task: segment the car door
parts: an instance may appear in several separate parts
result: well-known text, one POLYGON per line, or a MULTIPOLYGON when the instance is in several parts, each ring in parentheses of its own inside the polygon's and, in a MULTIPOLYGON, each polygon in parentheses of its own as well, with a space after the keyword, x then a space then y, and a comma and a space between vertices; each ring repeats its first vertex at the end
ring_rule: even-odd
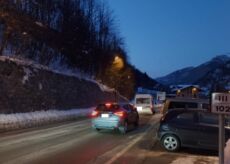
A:
POLYGON ((194 146, 194 147, 198 145, 198 139, 200 134, 199 131, 198 127, 196 125, 197 123, 195 115, 196 115, 196 112, 184 111, 186 112, 181 113, 174 118, 170 123, 170 128, 174 128, 173 131, 180 137, 181 143, 182 145, 187 146, 194 146))
POLYGON ((132 112, 129 106, 129 104, 124 104, 123 107, 126 111, 127 113, 127 118, 129 123, 133 123, 134 121, 133 122, 133 117, 132 112))
POLYGON ((138 113, 136 109, 133 105, 129 104, 129 108, 131 109, 132 121, 135 122, 137 121, 138 117, 138 113))
POLYGON ((199 122, 198 124, 200 131, 199 146, 202 148, 207 149, 211 149, 218 150, 218 115, 212 113, 200 112, 199 113, 199 122))

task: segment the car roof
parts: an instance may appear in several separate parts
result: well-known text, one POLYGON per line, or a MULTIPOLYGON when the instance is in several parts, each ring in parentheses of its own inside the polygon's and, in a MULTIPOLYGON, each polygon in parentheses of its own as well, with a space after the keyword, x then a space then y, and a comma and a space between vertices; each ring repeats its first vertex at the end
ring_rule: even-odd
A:
POLYGON ((175 113, 192 113, 197 112, 210 113, 210 112, 200 109, 194 109, 196 108, 192 109, 188 109, 176 108, 175 109, 167 111, 165 114, 169 114, 172 113, 170 114, 175 113))
POLYGON ((206 103, 210 103, 210 100, 209 99, 205 99, 193 98, 167 98, 166 101, 177 102, 191 102, 206 103))

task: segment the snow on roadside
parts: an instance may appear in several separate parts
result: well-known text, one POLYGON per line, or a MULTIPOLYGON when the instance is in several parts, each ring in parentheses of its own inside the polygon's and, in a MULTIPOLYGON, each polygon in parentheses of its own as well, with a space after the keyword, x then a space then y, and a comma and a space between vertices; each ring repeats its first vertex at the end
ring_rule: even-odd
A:
MULTIPOLYGON (((196 162, 203 159, 198 157, 188 156, 190 157, 186 157, 178 158, 171 163, 172 164, 182 164, 186 163, 187 164, 191 164, 198 163, 196 162)), ((228 139, 227 143, 226 141, 226 146, 224 152, 224 164, 230 164, 230 139, 228 139)), ((207 161, 208 158, 209 163, 219 163, 219 161, 218 157, 209 157, 205 159, 207 161)))
POLYGON ((31 72, 30 68, 24 68, 25 75, 22 80, 23 84, 27 81, 28 81, 29 75, 31 75, 31 73, 38 70, 43 70, 50 71, 54 73, 67 76, 74 77, 88 81, 92 82, 98 85, 102 91, 112 92, 115 90, 112 88, 110 88, 91 78, 85 74, 82 73, 77 70, 70 69, 64 66, 61 66, 57 64, 54 66, 45 66, 34 62, 34 61, 27 59, 20 59, 19 57, 15 56, 0 56, 0 61, 6 62, 4 61, 10 61, 22 66, 27 67, 31 66, 33 70, 32 72, 31 72), (59 66, 56 66, 57 65, 59 66))
POLYGON ((63 121, 72 120, 80 117, 84 117, 88 116, 93 109, 93 107, 89 108, 80 109, 62 110, 63 111, 56 110, 38 111, 25 113, 5 114, 0 114, 0 131, 10 130, 17 129, 32 127, 34 127, 51 123, 63 121))
POLYGON ((202 163, 207 163, 214 164, 218 164, 218 158, 216 157, 209 157, 193 156, 187 156, 189 157, 184 157, 178 158, 172 162, 170 163, 173 164, 187 164, 202 163))
POLYGON ((226 164, 230 164, 230 140, 229 138, 226 144, 225 151, 224 149, 225 157, 225 161, 224 159, 225 163, 226 164))

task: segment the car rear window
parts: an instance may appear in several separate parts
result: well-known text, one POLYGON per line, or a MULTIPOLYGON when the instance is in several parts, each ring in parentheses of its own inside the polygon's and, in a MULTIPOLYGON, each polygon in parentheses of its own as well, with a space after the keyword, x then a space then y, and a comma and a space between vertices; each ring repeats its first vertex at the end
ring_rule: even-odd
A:
POLYGON ((150 98, 136 98, 136 104, 148 104, 152 101, 151 100, 150 98))
POLYGON ((204 103, 202 105, 202 109, 207 109, 205 110, 210 111, 210 104, 204 103))
POLYGON ((99 104, 96 109, 96 110, 103 111, 113 111, 119 109, 119 105, 117 104, 99 104))
POLYGON ((189 102, 170 102, 168 109, 181 108, 198 108, 198 104, 197 103, 189 102))

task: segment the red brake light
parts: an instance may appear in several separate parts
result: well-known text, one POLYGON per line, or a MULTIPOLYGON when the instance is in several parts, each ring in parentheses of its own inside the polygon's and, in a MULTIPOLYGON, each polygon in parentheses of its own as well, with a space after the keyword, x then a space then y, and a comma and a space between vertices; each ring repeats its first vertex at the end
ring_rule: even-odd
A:
POLYGON ((107 103, 105 105, 107 108, 111 107, 112 104, 111 103, 107 103))
POLYGON ((99 115, 99 111, 94 110, 91 114, 91 117, 97 117, 99 115))
POLYGON ((116 115, 122 118, 126 117, 126 112, 122 111, 118 111, 114 113, 116 115))

